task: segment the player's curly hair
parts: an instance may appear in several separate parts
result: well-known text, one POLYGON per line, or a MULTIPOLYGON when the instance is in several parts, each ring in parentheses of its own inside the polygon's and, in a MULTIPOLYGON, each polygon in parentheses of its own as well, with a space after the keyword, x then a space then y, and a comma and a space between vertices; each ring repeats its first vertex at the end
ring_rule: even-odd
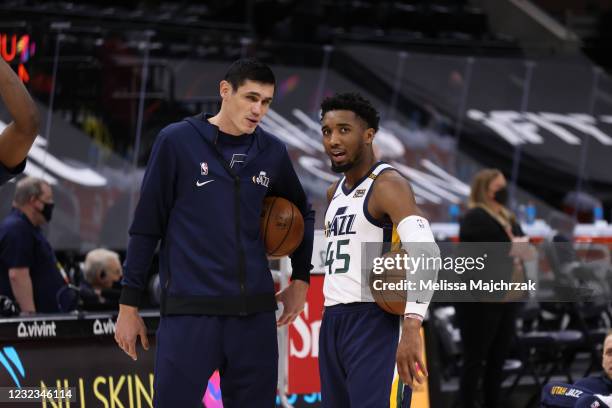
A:
POLYGON ((337 110, 346 110, 354 112, 359 117, 367 123, 368 127, 378 131, 380 117, 377 111, 368 100, 358 93, 342 93, 326 98, 321 104, 321 121, 327 112, 337 110))

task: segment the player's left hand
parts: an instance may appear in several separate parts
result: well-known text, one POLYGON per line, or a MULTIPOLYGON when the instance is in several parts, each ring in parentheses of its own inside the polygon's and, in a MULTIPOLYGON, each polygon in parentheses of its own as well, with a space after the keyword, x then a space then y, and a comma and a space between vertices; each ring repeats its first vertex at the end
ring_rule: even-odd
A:
POLYGON ((403 383, 411 387, 414 381, 421 384, 428 375, 426 367, 422 359, 422 342, 420 334, 421 321, 414 319, 406 318, 403 323, 401 339, 398 345, 396 356, 397 367, 399 375, 403 383))
POLYGON ((292 323, 302 311, 304 308, 309 285, 308 283, 300 280, 294 280, 284 289, 276 294, 276 301, 283 303, 283 311, 277 322, 277 326, 281 326, 292 323))

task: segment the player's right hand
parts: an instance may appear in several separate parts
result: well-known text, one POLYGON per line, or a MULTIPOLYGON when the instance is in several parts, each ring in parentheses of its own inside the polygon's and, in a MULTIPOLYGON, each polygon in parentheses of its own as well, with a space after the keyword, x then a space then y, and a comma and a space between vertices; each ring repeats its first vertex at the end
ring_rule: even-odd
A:
POLYGON ((140 336, 142 346, 144 350, 149 350, 149 345, 147 335, 146 327, 142 318, 138 313, 138 308, 126 305, 120 305, 120 309, 115 328, 115 339, 120 348, 134 360, 137 360, 136 345, 137 336, 140 336))
POLYGON ((396 361, 398 373, 403 383, 412 387, 414 382, 419 384, 423 383, 428 375, 428 373, 422 357, 423 353, 422 341, 420 331, 421 322, 415 319, 405 318, 402 327, 402 332, 396 354, 396 361))

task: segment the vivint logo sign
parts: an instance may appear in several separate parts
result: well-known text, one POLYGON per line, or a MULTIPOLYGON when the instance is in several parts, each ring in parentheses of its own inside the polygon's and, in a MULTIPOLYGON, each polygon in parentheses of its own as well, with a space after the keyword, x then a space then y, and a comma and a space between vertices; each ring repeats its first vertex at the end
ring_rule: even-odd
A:
POLYGON ((565 114, 542 112, 538 113, 530 112, 523 113, 515 111, 492 111, 488 113, 472 109, 467 112, 467 116, 471 119, 481 123, 489 128, 512 145, 527 144, 543 144, 544 140, 540 132, 544 130, 550 133, 569 145, 580 145, 583 141, 576 133, 592 137, 600 143, 607 146, 612 146, 612 138, 603 132, 597 127, 597 123, 612 124, 612 115, 601 115, 597 119, 591 115, 580 113, 565 114))
POLYGON ((302 319, 302 314, 299 315, 293 323, 293 325, 301 339, 301 348, 296 347, 294 340, 290 342, 290 356, 298 358, 305 358, 309 357, 314 358, 318 358, 319 354, 319 335, 321 323, 321 320, 310 322, 308 322, 309 314, 309 304, 306 302, 303 314, 306 320, 302 319))
POLYGON ((48 322, 42 321, 40 322, 36 321, 32 323, 21 322, 18 326, 17 330, 17 334, 18 338, 28 338, 51 337, 56 337, 56 324, 54 321, 48 322))
POLYGON ((109 318, 105 321, 101 321, 98 319, 95 320, 93 324, 93 331, 94 335, 110 335, 115 333, 115 323, 109 318))

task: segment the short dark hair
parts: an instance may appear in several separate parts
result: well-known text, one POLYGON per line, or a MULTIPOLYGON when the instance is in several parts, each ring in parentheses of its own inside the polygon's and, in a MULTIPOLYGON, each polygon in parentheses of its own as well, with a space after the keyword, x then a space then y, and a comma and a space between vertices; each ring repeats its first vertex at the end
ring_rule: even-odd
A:
POLYGON ((368 100, 358 93, 341 93, 325 99, 321 105, 321 121, 327 112, 337 110, 346 110, 354 112, 359 117, 367 123, 368 127, 378 131, 380 118, 377 111, 368 100))
POLYGON ((225 74, 224 80, 228 81, 233 87, 234 91, 244 84, 245 81, 250 80, 261 83, 275 85, 275 78, 274 74, 269 66, 255 59, 249 58, 243 58, 232 63, 225 74))

